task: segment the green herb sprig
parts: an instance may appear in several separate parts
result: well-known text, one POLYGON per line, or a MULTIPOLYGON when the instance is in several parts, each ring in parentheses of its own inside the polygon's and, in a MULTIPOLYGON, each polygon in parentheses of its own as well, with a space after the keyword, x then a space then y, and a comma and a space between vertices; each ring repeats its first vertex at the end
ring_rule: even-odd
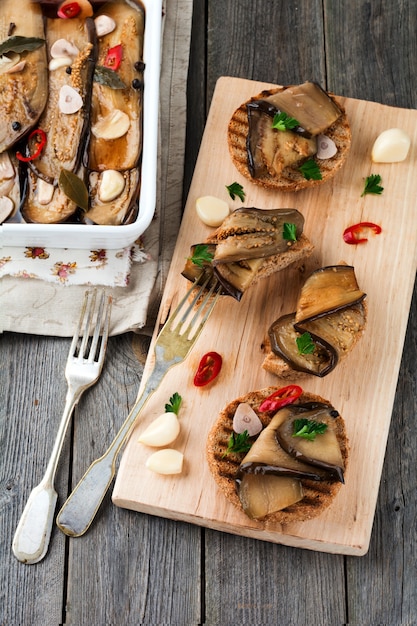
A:
POLYGON ((175 392, 169 399, 169 403, 165 404, 165 412, 172 412, 178 415, 180 407, 182 402, 182 397, 177 393, 179 392, 175 392))
POLYGON ((305 332, 295 339, 296 341, 298 352, 301 355, 311 354, 314 353, 315 345, 309 332, 305 332))
POLYGON ((204 244, 197 244, 193 252, 192 256, 188 258, 192 263, 202 268, 204 264, 211 263, 214 257, 214 256, 209 250, 208 245, 204 244))
POLYGON ((300 125, 298 121, 294 118, 288 115, 284 112, 280 112, 275 115, 273 119, 272 128, 282 131, 291 130, 295 128, 300 125))
POLYGON ((301 437, 311 441, 315 440, 316 435, 323 434, 327 428, 327 423, 319 422, 305 418, 295 419, 293 425, 293 437, 301 437))
POLYGON ((232 200, 233 200, 237 197, 243 202, 245 198, 245 192, 242 185, 236 182, 231 183, 233 184, 227 185, 226 184, 226 188, 232 200))
POLYGON ((233 432, 232 433, 229 439, 227 449, 223 456, 233 453, 239 454, 240 453, 246 453, 251 447, 250 437, 248 431, 246 430, 241 433, 237 433, 233 432))
POLYGON ((383 192, 384 188, 380 184, 382 180, 381 176, 378 174, 372 174, 365 179, 365 184, 364 189, 361 195, 361 197, 368 194, 372 194, 379 195, 383 192))
POLYGON ((292 223, 284 223, 283 228, 283 239, 290 241, 297 241, 296 224, 292 223))
POLYGON ((303 163, 298 169, 303 175, 306 180, 322 180, 322 174, 318 165, 314 159, 309 159, 303 163))

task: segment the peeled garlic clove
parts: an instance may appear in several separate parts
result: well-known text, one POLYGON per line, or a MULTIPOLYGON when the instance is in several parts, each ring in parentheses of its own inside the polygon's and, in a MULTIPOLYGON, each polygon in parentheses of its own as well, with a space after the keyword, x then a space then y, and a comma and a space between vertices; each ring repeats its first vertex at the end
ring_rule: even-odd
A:
POLYGON ((109 202, 117 198, 123 192, 125 185, 125 179, 122 173, 116 170, 105 170, 100 177, 99 188, 98 192, 99 198, 102 202, 109 202))
POLYGON ((79 49, 71 42, 63 38, 62 38, 55 41, 52 45, 50 50, 50 54, 52 58, 68 57, 73 58, 77 57, 79 53, 79 49))
POLYGON ((159 447, 167 445, 173 442, 177 437, 180 431, 180 423, 175 413, 171 412, 167 412, 155 419, 144 431, 140 436, 138 440, 141 443, 154 447, 159 447))
POLYGON ((240 403, 237 408, 233 420, 233 430, 237 433, 243 433, 245 430, 248 431, 249 436, 253 436, 259 433, 263 427, 261 421, 253 409, 248 403, 240 403))
POLYGON ((167 449, 160 450, 152 454, 147 460, 145 464, 147 468, 156 473, 166 475, 181 473, 183 465, 183 454, 176 450, 165 448, 167 449))
POLYGON ((101 37, 112 32, 116 28, 116 24, 114 20, 108 15, 103 14, 94 19, 97 37, 101 37))
POLYGON ((118 109, 114 109, 111 113, 104 117, 99 118, 97 122, 92 127, 92 133, 98 138, 108 140, 119 138, 126 134, 130 126, 130 118, 126 113, 118 109))
POLYGON ((7 74, 12 74, 20 72, 25 68, 26 64, 26 60, 22 60, 11 67, 4 72, 7 74))
POLYGON ((60 68, 61 67, 67 66, 71 66, 73 60, 71 57, 67 56, 62 56, 60 57, 52 58, 49 63, 48 67, 50 71, 54 71, 60 68))
POLYGON ((213 196, 205 196, 197 198, 196 202, 196 211, 198 216, 205 225, 212 227, 216 227, 220 226, 229 214, 229 207, 226 202, 213 196))
POLYGON ((2 196, 1 198, 0 196, 0 224, 4 221, 9 217, 10 217, 14 209, 14 203, 10 198, 6 196, 2 196))
POLYGON ((60 90, 59 97, 59 108, 62 113, 67 114, 72 114, 80 110, 83 105, 83 101, 81 95, 75 89, 68 85, 63 85, 60 90))
POLYGON ((5 179, 9 179, 14 178, 15 174, 15 170, 9 155, 7 151, 0 154, 0 181, 5 179))
POLYGON ((320 133, 317 138, 317 149, 316 158, 323 160, 331 158, 337 153, 337 147, 332 139, 320 133))
POLYGON ((46 181, 42 179, 38 178, 37 184, 37 188, 38 202, 43 206, 47 205, 51 202, 54 192, 54 186, 46 181))
POLYGON ((392 163, 402 161, 406 159, 411 144, 411 140, 408 134, 400 128, 392 128, 384 131, 378 136, 374 143, 372 150, 372 161, 376 163, 392 163))

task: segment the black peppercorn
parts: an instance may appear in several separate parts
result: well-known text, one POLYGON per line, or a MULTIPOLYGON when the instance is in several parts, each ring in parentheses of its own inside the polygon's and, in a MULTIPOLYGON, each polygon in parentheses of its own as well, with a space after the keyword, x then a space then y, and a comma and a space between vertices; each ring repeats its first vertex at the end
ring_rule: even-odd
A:
POLYGON ((134 79, 133 79, 131 84, 133 89, 138 90, 142 88, 143 86, 143 85, 142 81, 136 78, 134 79))
POLYGON ((142 61, 136 61, 134 65, 134 69, 139 72, 143 72, 145 68, 145 63, 142 61))
POLYGON ((72 68, 69 66, 67 66, 65 72, 66 70, 66 73, 70 75, 72 72, 72 68))
POLYGON ((15 131, 19 131, 21 129, 21 125, 20 122, 16 121, 15 120, 12 124, 12 129, 15 131))

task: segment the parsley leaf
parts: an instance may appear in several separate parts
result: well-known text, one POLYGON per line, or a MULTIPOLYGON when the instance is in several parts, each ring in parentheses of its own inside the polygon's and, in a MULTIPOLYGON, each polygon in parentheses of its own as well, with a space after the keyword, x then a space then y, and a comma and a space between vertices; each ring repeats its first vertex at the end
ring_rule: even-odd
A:
POLYGON ((236 182, 233 183, 229 185, 225 185, 232 200, 235 200, 236 196, 243 202, 245 198, 245 193, 243 187, 243 186, 236 182))
POLYGON ((309 159, 302 164, 299 168, 299 170, 307 180, 322 180, 322 175, 320 169, 317 163, 313 159, 309 159))
POLYGON ((292 223, 284 223, 283 228, 283 239, 291 241, 297 241, 296 230, 296 224, 292 223))
POLYGON ((294 437, 301 437, 313 441, 318 434, 323 434, 327 428, 327 424, 322 422, 318 422, 305 418, 302 418, 294 420, 293 427, 294 427, 293 434, 294 437))
POLYGON ((249 434, 247 430, 246 430, 241 433, 237 433, 233 432, 232 433, 229 439, 227 449, 223 456, 225 456, 231 453, 246 453, 250 449, 252 444, 249 440, 250 438, 249 434))
POLYGON ((380 195, 384 189, 380 184, 382 180, 381 176, 377 174, 374 174, 367 177, 365 181, 365 185, 361 197, 367 194, 373 194, 380 195))
POLYGON ((296 342, 299 354, 312 354, 315 349, 315 345, 309 332, 304 332, 303 334, 296 338, 296 342))
POLYGON ((296 127, 299 126, 299 122, 294 118, 289 116, 284 112, 280 112, 275 115, 273 119, 272 127, 280 131, 291 130, 296 127))
POLYGON ((188 260, 190 260, 197 266, 202 268, 205 263, 209 263, 213 260, 214 256, 208 249, 208 245, 204 244, 197 244, 194 249, 193 254, 188 260))
POLYGON ((182 402, 182 398, 176 391, 170 399, 169 398, 169 403, 165 404, 165 412, 174 412, 177 416, 182 402))

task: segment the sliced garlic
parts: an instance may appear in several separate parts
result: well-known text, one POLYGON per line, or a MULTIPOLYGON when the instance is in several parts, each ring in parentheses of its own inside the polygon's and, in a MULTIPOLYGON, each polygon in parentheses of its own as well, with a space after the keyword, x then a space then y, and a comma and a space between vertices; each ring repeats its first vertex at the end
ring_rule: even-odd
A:
POLYGON ((54 71, 62 67, 67 66, 71 66, 73 60, 71 57, 67 56, 63 56, 59 57, 56 57, 51 59, 48 66, 50 71, 54 71))
POLYGON ((392 128, 384 131, 378 136, 374 143, 372 150, 372 161, 376 163, 390 163, 399 162, 405 160, 408 154, 411 143, 411 139, 407 133, 401 129, 397 128, 392 128))
POLYGON ((14 178, 15 174, 15 170, 12 162, 8 153, 9 152, 4 152, 0 154, 0 181, 5 179, 9 179, 14 178))
POLYGON ((154 420, 144 431, 140 436, 138 440, 141 443, 154 447, 159 447, 167 445, 173 442, 178 437, 180 430, 180 423, 175 413, 171 412, 166 412, 154 420))
POLYGON ((330 138, 325 135, 321 134, 317 136, 317 149, 316 158, 323 160, 331 158, 337 153, 337 147, 334 141, 330 138))
POLYGON ((7 74, 12 74, 20 72, 25 68, 26 64, 26 60, 22 60, 11 67, 4 72, 7 74))
POLYGON ((219 227, 229 214, 229 206, 225 201, 213 196, 201 196, 196 201, 196 211, 198 216, 205 225, 212 227, 219 227))
POLYGON ((108 15, 103 14, 94 19, 96 33, 98 37, 101 37, 112 32, 116 27, 116 22, 108 15))
POLYGON ((116 170, 105 170, 100 177, 98 192, 99 199, 103 202, 109 202, 117 198, 123 192, 125 185, 125 179, 122 173, 116 170))
POLYGON ((71 114, 75 113, 83 107, 83 101, 81 95, 75 89, 68 85, 63 85, 60 90, 59 97, 59 108, 62 113, 67 114, 71 114))
POLYGON ((147 460, 145 464, 147 468, 156 473, 166 475, 182 473, 183 461, 183 454, 177 450, 166 448, 153 453, 147 460))
POLYGON ((37 184, 37 188, 38 202, 43 206, 48 205, 51 201, 53 197, 54 191, 54 186, 46 181, 39 178, 37 184))
POLYGON ((130 126, 130 119, 128 115, 119 109, 114 109, 111 113, 104 117, 100 117, 94 125, 93 125, 91 130, 95 137, 107 140, 116 139, 121 137, 126 134, 130 126))
POLYGON ((0 223, 4 222, 12 213, 14 209, 14 202, 7 196, 4 196, 0 197, 0 223))
POLYGON ((259 433, 263 429, 262 423, 258 416, 248 403, 240 403, 237 408, 233 420, 233 430, 237 433, 243 433, 246 429, 250 437, 259 433))
POLYGON ((10 69, 14 67, 20 60, 20 54, 13 52, 8 53, 0 56, 0 73, 6 73, 10 72, 10 69))
POLYGON ((55 41, 52 45, 50 50, 50 54, 52 58, 68 57, 73 58, 77 57, 79 53, 78 47, 74 44, 66 39, 62 38, 55 41))

